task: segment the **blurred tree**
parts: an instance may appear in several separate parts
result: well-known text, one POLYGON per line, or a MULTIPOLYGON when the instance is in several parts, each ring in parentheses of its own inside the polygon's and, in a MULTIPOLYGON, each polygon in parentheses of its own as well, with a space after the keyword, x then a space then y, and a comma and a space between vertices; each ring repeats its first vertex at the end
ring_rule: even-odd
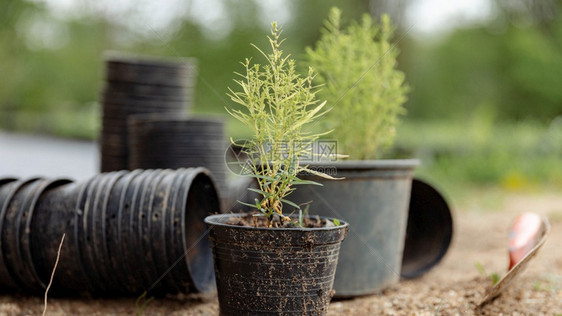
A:
MULTIPOLYGON (((0 65, 4 81, 0 88, 0 127, 11 129, 22 129, 54 133, 62 119, 72 120, 74 115, 85 111, 84 115, 91 116, 91 110, 100 90, 101 80, 101 53, 107 45, 106 37, 107 29, 105 21, 101 19, 86 18, 63 21, 51 15, 43 3, 22 1, 2 1, 0 6, 4 6, 0 11, 8 17, 1 16, 0 44, 3 48, 0 53, 0 65)), ((78 135, 85 136, 82 132, 78 131, 78 135)))
MULTIPOLYGON (((251 47, 250 42, 262 47, 266 44, 263 34, 269 33, 270 25, 261 19, 258 1, 223 0, 227 14, 226 18, 233 27, 227 36, 216 39, 207 35, 202 30, 201 26, 188 19, 183 20, 177 32, 171 37, 169 42, 161 43, 155 42, 143 43, 141 49, 133 48, 145 53, 161 55, 182 56, 191 56, 198 59, 199 67, 199 80, 196 93, 195 111, 206 112, 224 113, 227 87, 232 84, 234 77, 233 72, 241 70, 240 62, 247 57, 256 56, 255 50, 251 47)), ((313 44, 319 36, 319 29, 330 8, 341 3, 335 0, 316 0, 304 1, 292 0, 285 3, 291 13, 290 19, 284 27, 284 34, 287 38, 285 50, 299 60, 305 47, 313 44)), ((355 0, 342 3, 343 9, 349 12, 349 16, 358 17, 361 13, 368 12, 369 0, 355 0)))
POLYGON ((521 0, 516 2, 498 1, 496 16, 500 17, 500 21, 494 19, 483 25, 460 29, 436 43, 417 41, 409 42, 409 49, 405 51, 407 63, 406 67, 413 89, 410 100, 407 106, 412 117, 419 118, 452 118, 463 119, 476 113, 485 113, 474 109, 486 106, 488 115, 493 115, 500 119, 518 120, 528 118, 537 118, 548 122, 558 115, 562 115, 562 91, 559 87, 562 76, 562 19, 559 2, 548 1, 553 7, 548 15, 542 6, 531 4, 535 2, 521 0), (518 8, 524 5, 536 8, 528 11, 518 8), (524 24, 519 23, 523 19, 535 22, 524 24), (512 16, 502 20, 501 16, 512 16), (554 18, 550 13, 557 13, 554 18))
MULTIPOLYGON (((3 78, 0 87, 0 111, 11 111, 15 110, 18 103, 18 94, 12 92, 23 83, 23 72, 22 70, 25 66, 24 60, 18 57, 25 53, 25 44, 18 40, 17 27, 21 16, 39 10, 35 4, 14 0, 0 1, 0 47, 3 47, 0 51, 0 72, 3 78)), ((4 126, 13 127, 13 121, 5 114, 0 117, 0 123, 4 126)))
MULTIPOLYGON (((43 1, 3 0, 0 5, 0 69, 3 79, 0 85, 0 128, 33 130, 60 133, 59 124, 78 120, 77 124, 63 130, 69 135, 95 137, 96 119, 90 119, 86 131, 80 131, 84 126, 78 117, 90 118, 99 110, 96 106, 103 81, 102 51, 109 49, 152 55, 197 57, 200 75, 194 109, 199 112, 223 112, 226 87, 232 84, 233 72, 239 70, 238 63, 246 57, 255 55, 249 43, 263 45, 263 35, 270 28, 262 16, 264 4, 259 1, 217 0, 225 15, 212 26, 214 33, 208 30, 209 26, 189 13, 191 1, 177 10, 177 18, 165 29, 151 28, 147 21, 133 22, 129 19, 145 1, 116 14, 110 14, 105 6, 91 0, 82 2, 80 14, 65 16, 53 13, 43 1)), ((562 76, 562 41, 561 2, 554 0, 491 0, 494 4, 494 17, 484 24, 461 29, 437 42, 405 38, 399 43, 401 52, 399 63, 413 89, 408 105, 410 118, 464 117, 478 113, 510 119, 518 119, 531 116, 548 120, 561 113, 562 93, 557 80, 562 76)), ((370 12, 376 16, 383 11, 390 11, 404 30, 403 12, 410 1, 368 0, 339 1, 333 0, 288 0, 279 4, 288 12, 284 27, 288 40, 285 49, 299 60, 305 48, 318 40, 320 26, 332 5, 339 5, 350 20, 359 17, 361 13, 370 12)), ((397 37, 405 33, 398 31, 397 37)))
MULTIPOLYGON (((100 109, 95 106, 103 81, 103 51, 110 49, 157 56, 190 56, 198 59, 200 75, 196 93, 195 110, 199 112, 224 112, 226 87, 232 83, 233 72, 239 70, 239 62, 246 57, 256 55, 249 43, 262 45, 263 35, 270 29, 260 16, 260 1, 220 0, 225 13, 226 29, 219 35, 209 33, 205 24, 189 15, 190 5, 177 9, 186 16, 170 25, 164 32, 147 25, 139 29, 129 18, 136 13, 137 7, 122 9, 116 14, 94 2, 86 1, 81 3, 77 14, 62 17, 51 12, 44 2, 7 0, 0 2, 0 44, 3 48, 0 52, 0 67, 7 82, 0 85, 0 128, 40 131, 55 133, 64 132, 71 136, 96 137, 96 125, 87 127, 86 131, 74 130, 84 128, 81 122, 63 130, 56 126, 82 116, 90 116, 100 109)), ((304 1, 291 0, 283 3, 289 9, 290 17, 284 28, 289 39, 285 48, 298 58, 305 46, 310 45, 316 40, 321 23, 331 6, 341 4, 335 0, 324 1, 320 0, 304 1)), ((358 16, 369 9, 369 0, 355 0, 341 3, 348 16, 358 16)))
POLYGON ((533 0, 492 0, 492 5, 494 6, 496 15, 494 23, 499 24, 505 24, 509 23, 522 26, 537 25, 546 30, 552 27, 558 16, 560 9, 560 4, 558 0, 543 0, 539 1, 533 0))

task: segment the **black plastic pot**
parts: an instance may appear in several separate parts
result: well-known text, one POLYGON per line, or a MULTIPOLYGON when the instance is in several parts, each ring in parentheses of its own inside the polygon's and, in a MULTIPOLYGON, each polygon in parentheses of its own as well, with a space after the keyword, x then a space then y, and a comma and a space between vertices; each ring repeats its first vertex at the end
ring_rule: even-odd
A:
POLYGON ((429 184, 419 179, 413 179, 409 209, 405 243, 402 263, 401 276, 408 279, 420 276, 428 271, 436 265, 445 255, 450 245, 453 234, 453 221, 449 207, 444 197, 433 187, 429 184))
POLYGON ((299 228, 281 229, 253 228, 225 224, 234 216, 246 216, 242 214, 224 214, 206 217, 205 221, 211 228, 210 236, 215 262, 215 269, 220 311, 220 315, 286 315, 290 314, 309 315, 325 315, 331 298, 332 285, 335 272, 340 245, 347 233, 347 224, 342 222, 341 226, 336 227, 303 229, 299 228))
POLYGON ((336 297, 350 297, 375 293, 399 281, 406 230, 409 200, 414 167, 419 164, 418 160, 378 160, 374 161, 351 161, 314 163, 309 167, 336 177, 344 177, 344 180, 328 180, 309 174, 303 175, 303 179, 313 180, 323 184, 323 186, 301 186, 291 194, 290 199, 297 204, 311 202, 308 213, 339 218, 349 223, 350 234, 342 246, 334 286, 336 297))
POLYGON ((149 56, 141 56, 128 54, 117 52, 105 52, 106 68, 106 77, 107 81, 130 82, 140 84, 157 85, 177 87, 193 86, 195 78, 193 74, 197 71, 196 65, 197 61, 193 58, 156 58, 149 56))
POLYGON ((130 116, 128 125, 129 135, 129 162, 128 167, 132 169, 169 168, 196 167, 201 166, 210 170, 215 177, 220 197, 224 198, 228 189, 227 178, 227 172, 224 159, 224 153, 227 146, 226 137, 224 133, 224 120, 215 118, 191 118, 183 116, 174 116, 158 114, 130 116))
POLYGON ((117 53, 108 53, 106 57, 106 84, 102 93, 103 103, 102 129, 100 134, 101 172, 122 170, 127 169, 128 161, 128 150, 127 119, 130 115, 154 113, 170 113, 176 115, 185 115, 190 108, 193 99, 197 70, 195 59, 159 59, 151 57, 142 57, 117 53))
POLYGON ((104 93, 104 97, 110 99, 126 99, 131 96, 139 98, 153 98, 162 97, 168 99, 178 99, 183 101, 186 96, 184 91, 185 87, 179 86, 180 87, 171 86, 135 83, 117 81, 113 81, 109 84, 107 84, 104 93))
POLYGON ((219 203, 215 187, 209 171, 203 168, 173 170, 137 170, 130 172, 124 171, 101 174, 83 183, 70 183, 66 180, 51 180, 33 179, 26 182, 18 181, 0 182, 0 204, 4 215, 0 219, 2 223, 2 256, 0 262, 0 287, 6 287, 32 293, 42 293, 52 271, 61 237, 66 233, 61 255, 53 283, 52 294, 73 294, 87 292, 102 296, 125 295, 139 295, 149 289, 149 295, 162 295, 170 293, 207 292, 214 290, 214 273, 206 226, 203 221, 208 212, 219 211, 219 203))
POLYGON ((68 179, 49 179, 34 178, 24 181, 13 181, 3 184, 0 190, 0 204, 2 208, 0 214, 1 258, 2 281, 5 287, 33 293, 41 293, 46 285, 36 270, 32 251, 31 234, 34 229, 32 219, 39 200, 44 191, 69 183, 68 179))
MULTIPOLYGON (((8 211, 8 207, 14 194, 24 185, 27 184, 23 181, 18 181, 12 178, 4 178, 0 180, 0 242, 3 235, 4 221, 5 215, 8 211)), ((15 282, 10 274, 8 270, 5 255, 0 247, 0 281, 4 286, 0 287, 4 289, 13 289, 16 287, 15 282)), ((28 181, 29 182, 36 180, 37 179, 33 179, 28 181)))
POLYGON ((223 205, 222 209, 224 213, 239 213, 255 211, 255 208, 240 203, 238 201, 249 204, 254 204, 256 199, 261 199, 258 193, 248 190, 248 188, 258 189, 257 181, 253 178, 248 176, 234 176, 228 183, 228 190, 222 199, 223 205))

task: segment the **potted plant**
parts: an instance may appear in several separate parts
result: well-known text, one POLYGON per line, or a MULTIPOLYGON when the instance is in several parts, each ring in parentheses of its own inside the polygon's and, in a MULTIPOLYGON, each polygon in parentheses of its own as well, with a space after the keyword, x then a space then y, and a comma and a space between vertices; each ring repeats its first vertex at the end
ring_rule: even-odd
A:
POLYGON ((249 59, 242 63, 246 70, 236 81, 240 91, 229 90, 229 96, 240 107, 227 110, 232 116, 245 124, 253 133, 253 138, 244 149, 250 160, 245 166, 257 181, 259 188, 249 188, 261 197, 248 205, 257 209, 255 214, 225 214, 208 216, 205 221, 210 227, 210 237, 215 263, 215 271, 220 311, 221 315, 291 314, 324 315, 329 304, 340 245, 347 232, 347 224, 336 219, 305 216, 298 205, 288 200, 287 196, 295 191, 295 186, 316 183, 298 178, 301 172, 310 172, 325 178, 332 177, 311 170, 300 164, 302 157, 310 154, 311 144, 320 135, 307 133, 306 126, 324 113, 325 102, 320 103, 316 98, 317 89, 313 84, 314 72, 310 68, 307 76, 300 76, 295 69, 295 61, 283 53, 280 47, 283 41, 274 22, 269 40, 272 51, 268 54, 254 46, 266 59, 266 65, 252 64, 249 59), (285 212, 284 207, 293 209, 293 214, 285 212))
POLYGON ((343 150, 354 160, 313 162, 310 169, 333 167, 336 177, 346 177, 341 181, 327 182, 313 174, 309 174, 302 179, 316 181, 325 185, 305 188, 295 193, 293 201, 297 203, 313 200, 309 211, 326 216, 334 216, 345 219, 350 225, 350 235, 342 247, 334 287, 337 296, 343 297, 369 294, 374 293, 399 280, 407 220, 408 208, 414 167, 418 164, 418 160, 377 160, 392 143, 399 116, 405 112, 403 107, 408 89, 404 74, 396 68, 398 51, 390 42, 394 30, 387 15, 383 15, 378 24, 366 13, 360 22, 353 21, 345 30, 340 24, 341 11, 333 7, 322 31, 321 37, 314 48, 307 48, 308 62, 317 70, 316 83, 324 85, 319 95, 329 101, 333 107, 323 121, 333 129, 338 149, 343 150))

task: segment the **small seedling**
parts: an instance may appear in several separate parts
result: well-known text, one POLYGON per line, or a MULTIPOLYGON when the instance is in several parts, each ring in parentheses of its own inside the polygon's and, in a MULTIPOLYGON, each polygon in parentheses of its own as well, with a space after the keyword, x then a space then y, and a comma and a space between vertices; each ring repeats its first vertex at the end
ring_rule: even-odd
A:
POLYGON ((308 204, 304 210, 303 210, 299 208, 299 212, 298 225, 300 227, 304 227, 304 219, 306 215, 308 215, 309 206, 308 204))
POLYGON ((138 297, 135 303, 135 305, 137 308, 137 316, 142 316, 144 313, 145 308, 147 307, 150 302, 155 298, 153 297, 151 297, 147 298, 147 293, 146 291, 138 297))
POLYGON ((491 280, 493 286, 497 284, 501 278, 499 274, 494 272, 494 273, 487 274, 487 273, 483 265, 479 262, 475 262, 474 265, 475 267, 481 275, 491 280))

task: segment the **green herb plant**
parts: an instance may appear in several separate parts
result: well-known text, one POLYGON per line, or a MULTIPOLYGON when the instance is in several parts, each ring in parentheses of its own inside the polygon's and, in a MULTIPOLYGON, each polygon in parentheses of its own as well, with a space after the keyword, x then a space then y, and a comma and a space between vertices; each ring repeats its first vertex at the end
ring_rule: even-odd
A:
POLYGON ((321 37, 314 48, 307 47, 306 52, 309 63, 318 73, 315 82, 325 85, 318 96, 329 101, 333 107, 325 119, 329 128, 333 129, 340 149, 354 159, 376 159, 394 142, 399 115, 405 113, 403 106, 409 89, 405 84, 405 74, 396 68, 397 64, 398 49, 390 42, 395 29, 392 25, 388 15, 382 15, 378 25, 368 14, 363 15, 361 22, 352 21, 346 29, 341 29, 341 10, 333 7, 321 31, 321 37))
POLYGON ((303 76, 296 72, 295 60, 284 54, 280 48, 284 40, 280 38, 281 32, 274 21, 272 25, 271 36, 268 36, 271 52, 266 53, 256 46, 252 45, 266 60, 265 65, 253 63, 248 58, 243 63, 245 74, 237 73, 238 79, 234 80, 240 91, 235 91, 230 88, 228 94, 232 101, 238 104, 238 108, 227 108, 228 113, 246 125, 253 132, 253 139, 246 143, 244 149, 250 160, 245 166, 257 180, 258 188, 249 190, 259 193, 262 200, 256 199, 255 204, 240 203, 257 208, 267 219, 267 226, 272 227, 274 215, 279 214, 281 221, 290 221, 290 217, 283 215, 283 204, 289 205, 300 211, 300 207, 286 198, 298 185, 319 183, 299 179, 299 173, 306 172, 333 179, 328 175, 308 169, 307 165, 300 165, 303 158, 312 156, 312 143, 324 133, 307 132, 306 126, 327 112, 324 108, 327 102, 319 102, 316 97, 319 88, 313 85, 314 71, 309 67, 307 76, 303 76))

